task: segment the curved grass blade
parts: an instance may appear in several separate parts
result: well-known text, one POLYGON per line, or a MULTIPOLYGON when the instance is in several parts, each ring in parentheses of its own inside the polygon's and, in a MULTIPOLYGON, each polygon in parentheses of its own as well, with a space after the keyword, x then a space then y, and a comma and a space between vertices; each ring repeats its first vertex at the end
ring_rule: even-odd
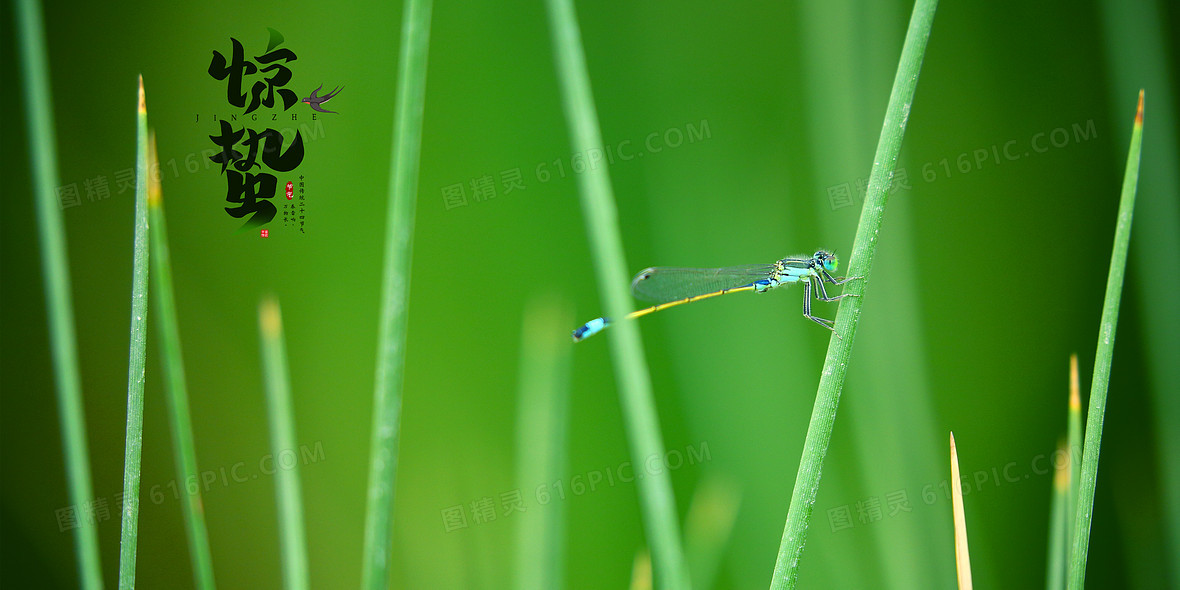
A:
MULTIPOLYGON (((603 146, 575 12, 572 0, 547 0, 549 21, 564 111, 574 153, 588 153, 603 146)), ((598 166, 577 175, 583 214, 590 240, 599 290, 606 309, 606 317, 624 318, 630 310, 625 280, 626 266, 615 203, 606 167, 598 166)), ((665 452, 638 329, 634 322, 620 322, 610 337, 612 357, 622 412, 633 464, 642 466, 645 457, 662 456, 665 452)), ((681 542, 680 530, 670 479, 666 470, 646 473, 637 483, 644 525, 657 587, 679 590, 690 588, 681 542)))
POLYGON ((398 459, 398 447, 413 236, 425 94, 427 62, 432 5, 431 0, 407 0, 404 8, 398 70, 385 244, 381 311, 376 369, 362 575, 362 589, 383 590, 390 585, 390 564, 392 556, 394 497, 398 459))
MULTIPOLYGON (((70 505, 76 510, 93 500, 93 496, 77 350, 65 231, 55 187, 59 185, 53 106, 42 16, 39 2, 35 0, 17 0, 15 13, 19 37, 18 50, 20 54, 35 201, 51 350, 70 505)), ((95 523, 80 517, 73 528, 76 556, 81 586, 88 590, 102 589, 103 585, 95 523)))
POLYGON ((1099 335, 1086 423, 1077 506, 1071 552, 1069 589, 1079 590, 1083 589, 1100 448, 1111 366, 1136 194, 1143 130, 1144 94, 1141 89, 1132 135, 1121 194, 1099 335))
MULTIPOLYGON (((772 589, 795 588, 799 565, 818 489, 823 464, 830 441, 833 426, 864 297, 842 299, 835 318, 836 330, 843 338, 831 338, 806 437, 771 584, 772 589)), ((891 93, 851 255, 848 273, 864 279, 850 283, 845 292, 863 296, 870 279, 873 259, 891 183, 938 0, 916 0, 891 93)))

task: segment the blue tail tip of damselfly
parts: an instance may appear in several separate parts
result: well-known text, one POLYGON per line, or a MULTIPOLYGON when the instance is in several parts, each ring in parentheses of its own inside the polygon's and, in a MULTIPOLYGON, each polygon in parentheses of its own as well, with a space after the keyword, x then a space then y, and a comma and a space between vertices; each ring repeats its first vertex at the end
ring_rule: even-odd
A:
POLYGON ((609 323, 606 318, 598 318, 588 322, 573 331, 572 336, 574 342, 579 342, 603 330, 609 323))

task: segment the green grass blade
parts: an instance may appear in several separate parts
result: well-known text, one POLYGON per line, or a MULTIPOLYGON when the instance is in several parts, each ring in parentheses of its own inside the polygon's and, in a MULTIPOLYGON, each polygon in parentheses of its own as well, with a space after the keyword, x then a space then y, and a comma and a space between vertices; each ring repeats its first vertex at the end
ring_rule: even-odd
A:
POLYGON ((1082 426, 1079 377, 1076 354, 1072 354, 1070 364, 1070 388, 1068 428, 1067 432, 1068 442, 1067 468, 1068 474, 1068 488, 1066 494, 1065 550, 1068 554, 1069 544, 1074 537, 1075 515, 1077 511, 1078 496, 1080 485, 1081 472, 1080 467, 1082 456, 1082 426))
MULTIPOLYGON (((526 307, 522 337, 516 436, 517 489, 527 496, 539 485, 564 477, 566 469, 570 364, 571 348, 564 333, 573 316, 556 302, 536 301, 526 307)), ((551 502, 519 515, 517 534, 517 588, 564 588, 564 502, 551 502)))
POLYGON ((381 312, 375 385, 363 562, 362 587, 371 590, 386 589, 390 582, 390 564, 392 556, 394 497, 397 467, 412 247, 418 179, 432 4, 431 0, 408 0, 405 5, 399 58, 391 166, 386 229, 381 312))
MULTIPOLYGON (((622 318, 629 310, 628 277, 615 203, 606 166, 597 166, 577 175, 582 208, 590 240, 598 285, 608 317, 622 318)), ((664 456, 665 449, 661 435, 648 372, 637 326, 632 322, 616 322, 610 331, 609 337, 625 428, 634 465, 643 465, 646 457, 664 456)), ((584 154, 603 147, 575 12, 572 0, 547 0, 548 10, 558 76, 573 152, 584 154)), ((657 588, 686 589, 689 585, 670 478, 666 469, 637 478, 642 512, 657 588)))
MULTIPOLYGON (((849 297, 841 301, 835 320, 836 328, 843 338, 831 337, 805 442, 771 584, 772 589, 793 588, 796 583, 799 565, 829 443, 864 297, 849 297)), ((849 284, 844 292, 862 296, 867 287, 892 177, 894 172, 938 0, 918 0, 914 7, 890 97, 850 259, 849 276, 864 277, 849 284)))
MULTIPOLYGON (((1166 131, 1145 136, 1138 188, 1146 195, 1159 195, 1139 202, 1135 231, 1140 243, 1152 245, 1129 252, 1134 287, 1130 291, 1137 299, 1141 361, 1153 407, 1145 410, 1152 420, 1159 484, 1161 509, 1145 523, 1118 527, 1125 537, 1124 546, 1133 547, 1148 541, 1140 526, 1158 527, 1163 533, 1163 553, 1129 550, 1125 567, 1148 579, 1163 578, 1165 586, 1180 587, 1180 487, 1180 402, 1176 391, 1180 378, 1180 337, 1180 312, 1176 305, 1176 293, 1180 293, 1180 272, 1160 272, 1160 269, 1180 269, 1180 208, 1175 205, 1180 186, 1180 133, 1166 131)), ((1096 21, 1101 27, 1099 38, 1104 46, 1107 97, 1117 119, 1123 117, 1121 104, 1128 93, 1140 87, 1153 89, 1153 129, 1180 130, 1180 99, 1175 81, 1174 22, 1168 15, 1175 3, 1099 1, 1096 21)))
MULTIPOLYGON (((16 15, 30 152, 51 350, 70 504, 76 512, 94 499, 92 487, 76 340, 64 225, 56 194, 58 182, 56 143, 49 69, 40 4, 35 0, 19 0, 16 4, 16 15)), ((101 589, 103 585, 95 522, 79 517, 73 531, 81 587, 89 590, 101 589)))
POLYGON ((685 550, 691 577, 698 588, 713 588, 727 546, 731 536, 741 502, 741 492, 730 482, 714 472, 705 476, 696 489, 685 520, 685 550))
POLYGON ((148 268, 148 228, 147 207, 149 178, 147 117, 143 81, 140 75, 138 91, 137 126, 137 155, 136 196, 134 214, 134 234, 127 414, 119 570, 119 589, 134 589, 138 531, 139 493, 141 470, 142 432, 146 354, 148 268))
MULTIPOLYGON (((181 498, 195 586, 198 590, 212 590, 215 586, 210 549, 197 468, 197 463, 172 281, 170 256, 159 175, 154 174, 149 185, 148 202, 151 270, 154 310, 160 341, 159 347, 165 383, 165 401, 170 422, 178 481, 184 492, 181 498)), ((159 170, 154 133, 149 138, 149 162, 151 170, 159 170)))
POLYGON ((1072 516, 1076 513, 1077 495, 1080 480, 1081 444, 1081 427, 1080 392, 1077 355, 1071 353, 1070 362, 1067 438, 1059 444, 1058 455, 1066 458, 1064 464, 1055 468, 1052 497, 1046 581, 1046 589, 1058 590, 1066 588, 1070 547, 1070 541, 1073 537, 1074 520, 1072 516))
POLYGON ((271 298, 265 298, 259 306, 259 320, 262 356, 269 422, 271 451, 275 464, 276 491, 284 588, 291 590, 306 590, 309 586, 307 554, 299 476, 296 438, 290 391, 287 357, 282 329, 281 313, 278 302, 271 298))
POLYGON ((1079 590, 1083 588, 1100 448, 1110 371, 1127 257, 1138 178, 1143 126, 1143 93, 1141 89, 1130 145, 1121 195, 1098 341, 1086 423, 1077 507, 1070 563, 1069 588, 1079 590))
MULTIPOLYGON (((1070 470, 1068 466, 1055 468, 1052 488, 1049 539, 1047 555, 1046 590, 1063 590, 1065 586, 1065 579, 1068 550, 1068 507, 1070 500, 1070 470)), ((1063 439, 1058 446, 1058 454, 1067 456, 1069 445, 1063 439)))

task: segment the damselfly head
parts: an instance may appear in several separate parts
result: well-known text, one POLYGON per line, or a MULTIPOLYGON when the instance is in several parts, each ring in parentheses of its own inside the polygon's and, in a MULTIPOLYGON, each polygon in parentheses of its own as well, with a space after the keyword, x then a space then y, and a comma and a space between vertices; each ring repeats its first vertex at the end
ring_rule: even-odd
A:
POLYGON ((822 250, 818 250, 814 256, 814 260, 820 264, 825 271, 834 272, 838 269, 838 258, 835 254, 822 250))

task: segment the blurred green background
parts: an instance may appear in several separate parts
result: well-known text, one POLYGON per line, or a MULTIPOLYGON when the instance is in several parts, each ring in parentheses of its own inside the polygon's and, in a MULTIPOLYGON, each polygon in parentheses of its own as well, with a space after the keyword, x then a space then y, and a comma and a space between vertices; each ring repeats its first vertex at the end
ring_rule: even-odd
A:
MULTIPOLYGON (((802 588, 949 588, 954 579, 946 433, 955 431, 963 474, 975 582, 989 588, 1041 587, 1044 580, 1052 454, 1065 429, 1068 355, 1077 351, 1088 391, 1119 190, 1138 89, 1147 93, 1142 175, 1105 426, 1087 578, 1091 588, 1175 588, 1180 582, 1180 416, 1177 381, 1180 340, 1176 92, 1178 8, 1174 2, 943 3, 938 10, 899 165, 909 180, 891 199, 800 575, 802 588)), ((261 4, 48 3, 45 14, 62 186, 77 185, 79 204, 65 209, 94 492, 114 507, 98 527, 107 584, 115 581, 125 420, 133 191, 118 191, 115 175, 134 166, 135 74, 144 74, 150 123, 158 134, 180 322, 200 468, 214 474, 204 495, 217 581, 222 588, 278 588, 281 576, 256 323, 258 299, 273 292, 283 305, 299 441, 309 450, 301 469, 313 587, 350 588, 359 584, 382 246, 401 7, 377 2, 334 4, 299 1, 261 4), (248 57, 264 50, 270 26, 298 56, 289 87, 304 97, 317 86, 346 86, 314 123, 305 105, 293 107, 305 124, 306 234, 272 223, 270 239, 243 232, 224 211, 225 180, 201 155, 227 106, 224 85, 206 74, 212 52, 241 39, 248 57), (109 199, 90 199, 84 186, 103 175, 112 187, 109 199)), ((567 588, 623 588, 644 541, 634 482, 604 480, 629 461, 605 337, 573 346, 566 498, 543 505, 514 478, 517 383, 525 312, 540 298, 561 301, 574 324, 601 315, 578 199, 569 150, 542 3, 437 3, 434 13, 415 242, 395 533, 396 588, 503 588, 511 584, 517 514, 501 511, 501 495, 521 489, 526 510, 564 510, 567 588), (486 497, 496 505, 496 520, 477 522, 471 506, 486 497), (476 200, 471 183, 490 176, 496 197, 476 200), (461 506, 468 526, 448 532, 443 515, 461 506), (570 482, 604 476, 595 489, 573 494, 570 482), (520 169, 523 187, 507 192, 502 177, 520 169), (463 186, 465 205, 443 199, 453 185, 463 186)), ((796 3, 578 3, 581 25, 630 267, 750 265, 825 247, 847 257, 911 5, 907 2, 811 1, 796 3)), ((765 588, 773 567, 828 333, 800 317, 800 290, 714 300, 644 318, 641 325, 667 448, 700 458, 670 470, 681 515, 702 485, 720 481, 741 499, 714 588, 765 588)), ((76 587, 72 534, 59 528, 57 511, 68 507, 36 234, 12 5, 3 3, 3 168, 0 444, 0 566, 6 587, 76 587)), ((189 587, 191 580, 153 325, 147 376, 138 576, 143 588, 189 587)))

